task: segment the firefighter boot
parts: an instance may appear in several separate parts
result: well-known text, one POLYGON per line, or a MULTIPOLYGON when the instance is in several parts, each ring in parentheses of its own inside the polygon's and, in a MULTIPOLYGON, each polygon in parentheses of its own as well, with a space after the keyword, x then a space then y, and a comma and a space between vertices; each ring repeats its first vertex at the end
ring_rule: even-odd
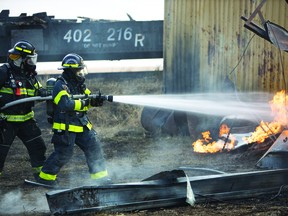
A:
POLYGON ((46 180, 42 178, 38 175, 37 177, 36 175, 36 182, 47 186, 53 188, 58 188, 59 186, 58 181, 56 180, 46 180))
POLYGON ((93 179, 89 179, 88 183, 86 183, 90 186, 101 186, 108 185, 113 183, 111 179, 107 177, 101 177, 103 178, 93 179))

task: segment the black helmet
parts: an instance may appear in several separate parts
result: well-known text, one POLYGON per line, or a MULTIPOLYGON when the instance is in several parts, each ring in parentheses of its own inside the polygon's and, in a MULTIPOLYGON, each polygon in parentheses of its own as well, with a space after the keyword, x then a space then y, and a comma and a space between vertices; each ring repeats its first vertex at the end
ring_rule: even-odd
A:
POLYGON ((65 56, 62 61, 61 67, 57 68, 60 70, 63 69, 64 71, 71 72, 76 77, 78 81, 84 81, 85 79, 85 75, 87 75, 88 74, 86 66, 83 59, 80 55, 74 53, 70 53, 65 56))
POLYGON ((20 55, 22 57, 26 57, 28 55, 32 55, 36 54, 35 52, 35 48, 30 42, 23 40, 22 40, 18 42, 14 45, 14 47, 8 51, 10 53, 8 54, 13 54, 20 55))
POLYGON ((30 73, 31 72, 35 72, 37 60, 38 55, 37 54, 35 50, 35 48, 30 42, 23 40, 21 40, 15 44, 13 48, 8 51, 8 61, 13 63, 15 66, 20 68, 30 73))

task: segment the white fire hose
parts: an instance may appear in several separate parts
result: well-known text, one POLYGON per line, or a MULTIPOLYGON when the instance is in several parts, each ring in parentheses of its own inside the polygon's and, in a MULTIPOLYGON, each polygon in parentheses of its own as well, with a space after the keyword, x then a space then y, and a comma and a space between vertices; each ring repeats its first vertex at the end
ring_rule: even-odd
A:
MULTIPOLYGON (((52 96, 40 97, 42 96, 35 96, 33 97, 25 98, 13 101, 6 104, 2 107, 1 106, 0 111, 3 110, 4 110, 12 106, 14 106, 23 103, 35 101, 41 101, 52 100, 52 96)), ((93 94, 89 95, 73 95, 74 100, 75 99, 88 98, 95 98, 99 97, 99 95, 93 94)), ((113 100, 113 96, 109 95, 108 96, 102 95, 100 95, 101 98, 110 102, 114 101, 113 100)))
POLYGON ((52 96, 43 97, 39 96, 37 96, 33 97, 25 98, 13 101, 6 104, 2 107, 1 106, 0 110, 4 110, 12 106, 13 106, 23 103, 34 101, 41 101, 52 100, 52 96))

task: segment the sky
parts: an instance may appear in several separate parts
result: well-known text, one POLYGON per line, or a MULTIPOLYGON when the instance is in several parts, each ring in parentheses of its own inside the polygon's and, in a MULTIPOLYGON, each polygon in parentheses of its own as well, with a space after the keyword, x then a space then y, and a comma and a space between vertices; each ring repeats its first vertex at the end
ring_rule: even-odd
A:
POLYGON ((27 13, 28 16, 41 12, 47 12, 47 16, 55 16, 56 19, 75 19, 80 16, 88 17, 94 19, 104 19, 129 20, 127 13, 136 21, 153 20, 164 20, 164 0, 83 0, 81 1, 67 0, 1 0, 1 9, 10 9, 10 16, 18 16, 22 13, 27 13))

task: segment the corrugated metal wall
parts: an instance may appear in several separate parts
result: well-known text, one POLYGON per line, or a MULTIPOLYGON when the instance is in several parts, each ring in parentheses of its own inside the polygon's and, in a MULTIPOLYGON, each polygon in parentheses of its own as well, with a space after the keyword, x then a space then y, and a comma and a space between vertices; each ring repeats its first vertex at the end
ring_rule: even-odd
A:
MULTIPOLYGON (((228 78, 235 84, 238 90, 243 91, 265 91, 274 92, 288 87, 284 85, 284 76, 288 80, 288 53, 278 50, 274 45, 263 39, 244 27, 244 22, 241 18, 241 16, 249 17, 262 0, 165 0, 164 37, 164 77, 165 93, 175 93, 205 91, 212 91, 225 90, 224 80, 228 78), (233 70, 237 65, 237 69, 233 70)), ((283 0, 267 0, 261 11, 265 19, 275 23, 288 30, 288 4, 283 0)), ((261 26, 258 15, 252 20, 261 26)))

